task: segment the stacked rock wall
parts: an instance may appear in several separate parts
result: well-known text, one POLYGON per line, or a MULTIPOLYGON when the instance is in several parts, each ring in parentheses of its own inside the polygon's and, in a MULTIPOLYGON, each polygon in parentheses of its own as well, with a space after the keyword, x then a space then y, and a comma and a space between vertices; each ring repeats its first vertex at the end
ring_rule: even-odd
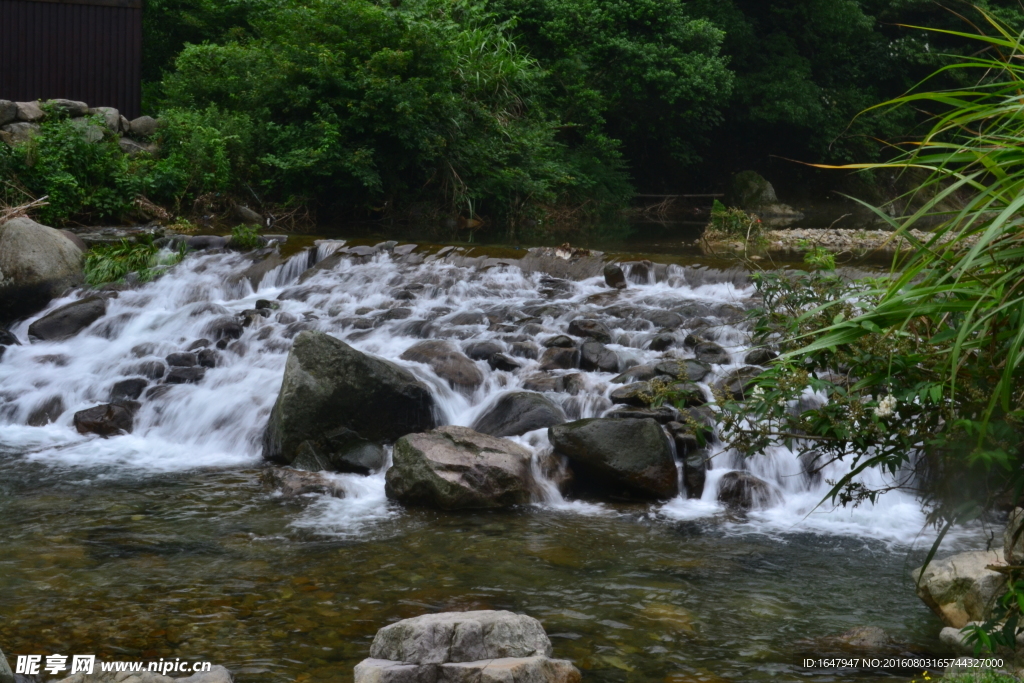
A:
POLYGON ((0 140, 10 145, 24 143, 41 130, 41 123, 47 116, 47 110, 63 112, 73 119, 84 121, 81 125, 85 138, 95 141, 102 138, 102 129, 92 130, 84 116, 97 116, 104 127, 120 137, 120 146, 125 153, 132 154, 153 150, 144 141, 156 133, 159 125, 158 121, 148 116, 142 116, 130 121, 113 107, 91 107, 83 102, 59 99, 45 102, 16 102, 0 99, 0 140))

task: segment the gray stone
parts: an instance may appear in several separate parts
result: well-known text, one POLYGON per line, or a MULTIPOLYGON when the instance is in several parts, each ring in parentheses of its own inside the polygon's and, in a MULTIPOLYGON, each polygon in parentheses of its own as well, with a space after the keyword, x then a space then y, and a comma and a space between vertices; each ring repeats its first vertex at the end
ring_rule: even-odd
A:
POLYGON ((729 507, 746 510, 767 508, 777 500, 777 496, 773 488, 765 481, 746 471, 733 471, 727 473, 719 480, 717 495, 718 500, 729 507))
POLYGON ((130 130, 130 123, 128 119, 124 115, 120 115, 119 120, 119 133, 128 134, 130 130))
POLYGON ((89 110, 89 113, 98 116, 103 120, 104 124, 111 132, 116 134, 120 132, 120 126, 121 116, 119 111, 112 107, 97 107, 89 110))
POLYGON ((330 435, 343 428, 357 434, 360 438, 377 443, 393 441, 404 435, 429 429, 436 425, 435 402, 428 388, 406 370, 386 361, 363 354, 342 341, 319 332, 305 331, 297 336, 287 359, 281 390, 263 438, 263 455, 266 459, 289 465, 299 454, 300 447, 307 442, 321 455, 331 448, 330 435))
POLYGON ((627 286, 626 278, 620 266, 614 263, 609 263, 604 266, 603 273, 606 285, 612 288, 619 289, 625 289, 627 286))
POLYGON ((93 120, 85 118, 81 118, 70 121, 70 125, 77 130, 85 141, 91 143, 96 143, 102 141, 105 134, 105 130, 104 126, 97 124, 93 120))
POLYGON ((579 367, 580 357, 580 351, 574 348, 570 348, 553 347, 545 350, 544 354, 540 357, 540 370, 545 371, 563 369, 573 369, 579 367))
POLYGON ((624 488, 631 494, 645 498, 668 499, 678 494, 678 475, 671 442, 657 421, 650 419, 624 419, 590 418, 549 428, 549 440, 557 453, 568 456, 578 480, 585 486, 589 483, 597 489, 617 493, 624 488))
POLYGON ((185 352, 180 352, 178 353, 172 353, 165 358, 166 363, 172 367, 193 367, 197 365, 198 361, 197 355, 195 353, 185 352))
POLYGON ((640 317, 652 323, 656 326, 660 328, 670 329, 678 327, 683 324, 684 320, 683 316, 673 311, 659 310, 647 310, 640 313, 640 317))
POLYGON ((104 315, 106 310, 106 301, 103 297, 94 296, 71 303, 56 309, 31 324, 28 330, 29 336, 41 341, 59 341, 67 339, 76 335, 104 315))
POLYGON ((464 350, 467 356, 474 361, 479 360, 487 361, 496 354, 501 352, 505 349, 501 344, 491 341, 476 341, 468 344, 464 346, 464 350))
POLYGON ((437 376, 448 381, 453 388, 465 391, 472 391, 481 385, 485 379, 483 373, 476 364, 449 342, 437 340, 427 340, 414 344, 399 357, 404 360, 423 363, 429 366, 437 376))
POLYGON ((727 397, 737 400, 744 400, 755 385, 756 378, 761 375, 763 371, 759 368, 754 366, 747 366, 732 371, 722 379, 716 383, 715 388, 727 397))
MULTIPOLYGON (((701 450, 694 450, 683 457, 683 480, 686 491, 687 498, 701 498, 704 490, 709 462, 708 452, 701 450)), ((680 433, 675 436, 677 452, 684 453, 699 445, 695 436, 680 433)))
POLYGON ((647 407, 651 402, 653 398, 653 390, 650 382, 638 382, 614 389, 608 396, 613 404, 625 405, 637 407, 647 407))
POLYGON ((986 568, 990 565, 1004 565, 1003 553, 997 550, 960 553, 940 561, 932 561, 925 569, 918 568, 911 574, 917 583, 916 590, 919 597, 948 626, 960 629, 971 621, 984 621, 1000 596, 1006 591, 1006 577, 1001 573, 986 568))
POLYGON ((65 405, 63 399, 60 395, 55 395, 50 397, 35 407, 29 415, 26 423, 30 426, 44 426, 56 421, 65 410, 65 405))
POLYGON ((548 339, 543 342, 543 346, 546 348, 576 348, 576 341, 567 335, 558 335, 548 339))
POLYGON ((612 342, 610 330, 602 323, 598 321, 589 319, 577 319, 570 322, 568 328, 569 334, 579 337, 589 338, 605 344, 612 342))
MULTIPOLYGON (((13 672, 2 650, 0 650, 0 683, 15 683, 15 680, 13 672)), ((0 113, 2 113, 2 109, 0 109, 0 113)), ((3 101, 0 101, 1 105, 3 101)))
POLYGON ((200 367, 172 367, 168 373, 165 382, 168 384, 188 384, 201 382, 205 376, 206 368, 200 367))
POLYGON ((719 345, 712 342, 698 343, 694 350, 697 360, 709 364, 727 364, 731 361, 728 352, 719 345))
POLYGON ((16 103, 6 100, 0 99, 0 126, 2 126, 16 121, 18 116, 18 107, 16 103))
POLYGON ((664 361, 655 365, 655 371, 660 375, 675 378, 685 381, 698 382, 705 378, 711 371, 710 366, 705 362, 698 360, 689 359, 685 360, 672 360, 664 361))
POLYGON ((426 433, 406 435, 397 441, 394 448, 394 464, 386 473, 386 496, 407 504, 431 506, 446 510, 465 509, 494 509, 529 503, 535 486, 531 469, 531 453, 524 448, 512 442, 476 432, 470 428, 448 425, 426 433))
POLYGON ((524 391, 504 394, 474 422, 472 427, 475 431, 497 437, 516 436, 538 429, 545 428, 564 423, 567 419, 563 410, 548 398, 539 393, 524 391))
POLYGON ((155 146, 140 143, 127 137, 121 137, 118 142, 120 148, 122 152, 132 158, 145 154, 151 154, 155 152, 155 146))
POLYGON ((578 683, 582 680, 580 673, 571 662, 564 660, 556 660, 541 656, 523 658, 503 658, 463 663, 447 663, 440 666, 438 682, 449 683, 578 683))
POLYGON ((73 423, 77 431, 81 434, 97 434, 105 438, 122 433, 131 433, 133 426, 132 409, 122 404, 107 404, 74 413, 73 423))
POLYGON ((580 347, 580 369, 585 370, 615 373, 619 371, 620 362, 616 353, 598 341, 586 341, 580 347))
POLYGON ((84 283, 83 255, 79 248, 60 231, 37 223, 28 218, 15 218, 0 225, 0 325, 41 310, 53 298, 63 295, 67 290, 84 283))
POLYGON ((16 104, 18 113, 17 117, 19 121, 34 123, 39 121, 45 118, 45 113, 40 106, 38 102, 18 102, 16 104))
POLYGON ((41 132, 41 126, 35 123, 19 122, 4 125, 2 130, 9 134, 9 142, 12 144, 22 144, 27 142, 33 137, 37 135, 41 132))
POLYGON ((503 353, 499 353, 492 356, 488 359, 488 365, 492 370, 512 372, 519 370, 523 365, 511 357, 503 353))
POLYGON ((400 621, 378 630, 370 649, 370 657, 419 665, 437 665, 451 663, 464 663, 506 658, 548 657, 552 654, 551 644, 540 622, 531 617, 506 611, 480 610, 476 611, 429 614, 400 621))
POLYGON ((741 208, 748 211, 754 211, 765 205, 774 204, 779 201, 773 186, 768 181, 755 171, 743 171, 733 176, 727 191, 726 201, 729 205, 741 208))
POLYGON ((663 351, 674 345, 676 341, 676 337, 670 333, 662 333, 655 336, 651 341, 648 348, 653 351, 663 351))
POLYGON ((373 658, 367 658, 355 666, 354 673, 354 683, 437 683, 438 679, 437 667, 423 667, 413 664, 373 658))
POLYGON ((109 400, 111 403, 115 403, 127 400, 137 400, 149 383, 147 379, 139 377, 122 380, 114 384, 110 391, 109 400))
POLYGON ((779 356, 776 352, 770 349, 762 347, 758 347, 750 350, 744 358, 744 364, 751 365, 765 366, 779 356))
POLYGON ((129 126, 129 131, 132 135, 144 138, 152 137, 157 131, 160 123, 155 119, 149 116, 141 116, 130 121, 129 126))
POLYGON ((65 99, 51 99, 45 103, 57 111, 65 114, 73 118, 84 117, 89 111, 89 106, 84 102, 65 99))

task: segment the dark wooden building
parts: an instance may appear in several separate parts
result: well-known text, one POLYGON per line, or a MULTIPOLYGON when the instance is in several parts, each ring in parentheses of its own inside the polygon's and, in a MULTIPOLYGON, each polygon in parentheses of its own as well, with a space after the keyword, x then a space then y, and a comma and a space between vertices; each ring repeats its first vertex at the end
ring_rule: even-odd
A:
POLYGON ((61 98, 85 102, 93 107, 112 106, 130 119, 140 115, 141 91, 142 0, 0 0, 0 99, 19 101, 43 100, 61 98))

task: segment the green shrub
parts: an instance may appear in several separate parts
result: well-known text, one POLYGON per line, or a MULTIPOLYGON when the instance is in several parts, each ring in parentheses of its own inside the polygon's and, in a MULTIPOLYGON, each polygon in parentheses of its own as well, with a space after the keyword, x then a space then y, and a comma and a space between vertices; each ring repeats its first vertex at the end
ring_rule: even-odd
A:
POLYGON ((174 252, 157 247, 150 238, 134 244, 123 238, 116 244, 94 246, 86 255, 84 266, 87 285, 98 286, 106 283, 121 281, 130 273, 137 273, 140 281, 147 282, 157 275, 156 267, 174 265, 184 258, 187 249, 183 242, 178 251, 174 252))
POLYGON ((259 230, 259 226, 253 225, 237 225, 232 228, 231 237, 231 245, 246 249, 252 249, 260 246, 259 230))
POLYGON ((764 242, 765 232, 762 221, 755 214, 749 214, 739 208, 727 207, 716 199, 713 204, 709 222, 705 232, 705 238, 712 240, 741 240, 752 246, 764 242))
POLYGON ((48 204, 37 213, 43 222, 58 225, 73 219, 88 221, 118 220, 128 209, 136 193, 137 180, 130 171, 128 160, 119 148, 117 136, 109 131, 98 117, 70 119, 51 109, 39 132, 28 141, 13 148, 0 144, 0 178, 6 203, 22 203, 26 197, 13 189, 20 188, 35 198, 47 196, 48 204), (90 142, 89 136, 100 138, 90 142))

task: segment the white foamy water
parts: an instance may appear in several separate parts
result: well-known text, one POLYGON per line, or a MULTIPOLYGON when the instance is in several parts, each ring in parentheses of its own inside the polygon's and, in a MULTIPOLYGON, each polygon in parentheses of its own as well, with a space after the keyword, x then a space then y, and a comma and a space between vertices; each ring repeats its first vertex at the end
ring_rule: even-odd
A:
MULTIPOLYGON (((484 361, 476 362, 486 380, 469 394, 455 391, 426 365, 400 360, 401 353, 423 338, 451 340, 456 346, 477 341, 495 341, 510 355, 513 342, 539 342, 565 331, 575 318, 600 319, 612 332, 611 348, 626 365, 693 356, 681 346, 661 353, 646 348, 660 329, 649 319, 670 310, 681 314, 684 328, 722 345, 730 353, 730 363, 716 367, 702 385, 710 399, 709 383, 742 366, 748 338, 737 316, 754 291, 742 278, 671 266, 658 278, 614 294, 599 276, 577 282, 553 280, 540 273, 526 274, 516 266, 464 259, 452 251, 443 258, 393 255, 387 252, 361 258, 332 258, 323 269, 306 270, 343 246, 331 240, 251 279, 243 274, 253 261, 240 254, 193 255, 156 282, 118 293, 108 300, 106 315, 66 342, 28 342, 29 319, 12 330, 25 345, 9 347, 0 364, 0 447, 54 467, 87 468, 106 476, 144 477, 151 472, 258 466, 261 462, 261 436, 280 387, 285 360, 293 338, 304 329, 322 330, 362 350, 406 367, 431 388, 446 423, 469 426, 505 392, 518 389, 539 370, 539 361, 516 357, 523 367, 514 372, 491 370, 484 361), (218 358, 199 383, 167 385, 152 380, 141 398, 132 433, 106 439, 78 434, 72 425, 75 412, 108 402, 114 383, 141 375, 172 353, 183 352, 205 338, 218 358), (250 315, 252 323, 218 342, 220 336, 261 298, 279 306, 269 318, 250 315), (46 405, 54 420, 43 426, 28 426, 28 422, 42 423, 46 405)), ((878 504, 838 510, 817 506, 830 487, 825 480, 842 477, 844 464, 831 464, 818 479, 806 476, 795 453, 781 447, 745 462, 729 453, 716 455, 701 499, 681 497, 659 507, 660 515, 675 519, 696 519, 722 514, 714 488, 725 472, 747 468, 770 483, 779 495, 773 507, 747 514, 746 529, 853 534, 907 544, 917 539, 925 519, 916 500, 904 491, 885 494, 878 504)), ((295 524, 347 534, 401 512, 386 502, 382 472, 369 476, 339 475, 347 497, 318 500, 295 524)), ((572 419, 601 416, 611 407, 612 373, 585 372, 576 394, 547 392, 572 419)), ((541 504, 576 514, 606 514, 606 506, 563 500, 553 485, 545 485, 541 504)), ((543 429, 515 439, 540 455, 551 449, 543 429)), ((89 294, 80 292, 52 304, 48 311, 89 294)), ((861 475, 866 484, 882 484, 877 472, 861 475)))

